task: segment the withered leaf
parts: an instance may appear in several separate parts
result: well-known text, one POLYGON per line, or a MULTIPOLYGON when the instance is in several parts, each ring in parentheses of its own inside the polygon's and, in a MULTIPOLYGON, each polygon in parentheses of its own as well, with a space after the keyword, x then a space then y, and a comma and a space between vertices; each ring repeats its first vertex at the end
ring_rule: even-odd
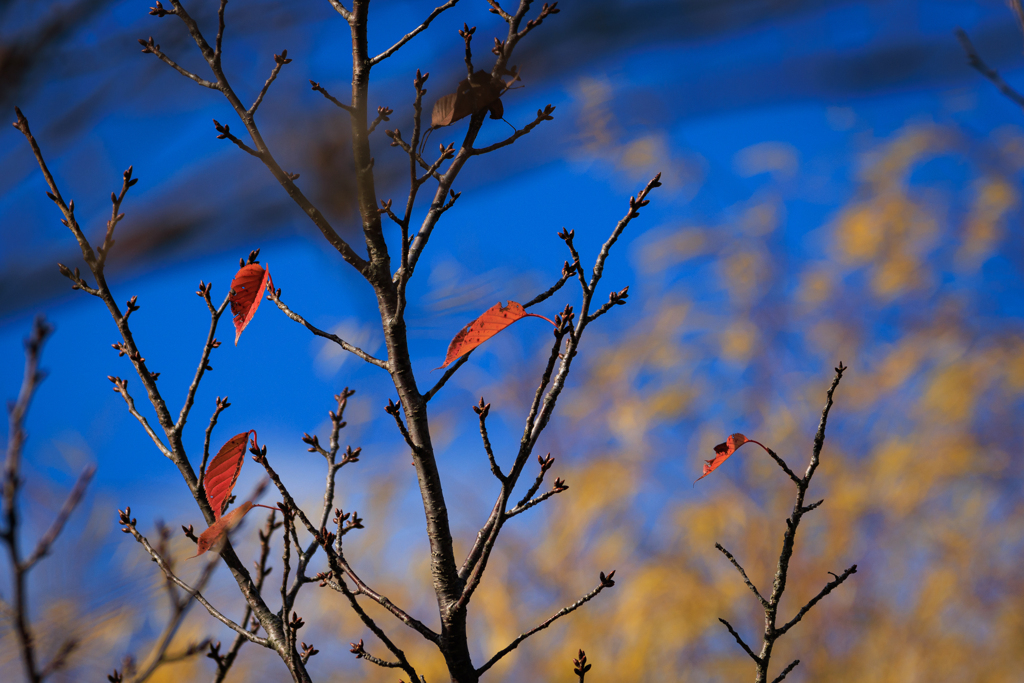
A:
POLYGON ((269 274, 269 270, 257 263, 252 263, 244 266, 238 271, 231 284, 232 293, 230 300, 231 311, 234 317, 234 324, 236 331, 236 346, 242 332, 252 319, 260 303, 268 284, 272 285, 269 274))
POLYGON ((502 306, 500 301, 486 311, 482 315, 459 331, 452 340, 447 351, 445 361, 439 369, 446 367, 450 363, 474 349, 513 323, 525 317, 536 317, 546 320, 554 325, 550 319, 540 315, 527 313, 521 304, 510 300, 506 306, 502 306))
POLYGON ((228 532, 239 524, 244 516, 254 507, 254 503, 246 501, 229 513, 220 518, 199 536, 197 543, 197 554, 186 559, 191 559, 203 554, 209 550, 219 551, 227 537, 228 532))
POLYGON ((742 433, 735 433, 728 437, 726 442, 715 446, 714 450, 716 454, 714 458, 705 461, 703 468, 703 474, 694 483, 705 477, 717 468, 741 446, 749 441, 742 433))
POLYGON ((491 74, 483 70, 478 70, 472 76, 460 82, 456 92, 443 96, 436 101, 432 111, 431 121, 434 128, 444 127, 484 109, 489 110, 491 118, 498 119, 503 116, 503 107, 500 98, 506 87, 502 81, 491 78, 491 74))

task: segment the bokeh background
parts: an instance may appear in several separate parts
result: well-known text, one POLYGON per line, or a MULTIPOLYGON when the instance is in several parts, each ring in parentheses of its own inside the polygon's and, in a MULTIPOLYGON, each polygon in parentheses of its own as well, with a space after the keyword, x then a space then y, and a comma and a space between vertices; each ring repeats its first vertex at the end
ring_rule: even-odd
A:
MULTIPOLYGON (((792 496, 790 482, 761 451, 744 448, 712 476, 691 487, 713 445, 738 430, 771 446, 796 468, 804 466, 834 364, 847 363, 812 496, 826 500, 801 526, 784 619, 850 563, 861 569, 780 642, 775 661, 801 660, 792 681, 1018 681, 1024 664, 1024 458, 1024 314, 1021 191, 1024 181, 1024 113, 969 66, 953 31, 963 26, 988 64, 1024 88, 1024 37, 1002 0, 751 0, 567 2, 516 51, 524 87, 505 96, 506 119, 520 126, 550 102, 556 118, 510 148, 474 162, 455 187, 464 195, 441 222, 410 289, 409 325, 420 386, 432 384, 452 334, 497 299, 526 301, 555 281, 566 254, 556 231, 571 227, 588 262, 644 181, 661 170, 664 183, 609 260, 605 288, 630 287, 630 302, 596 324, 540 449, 551 452, 570 490, 508 524, 473 608, 474 656, 480 663, 518 634, 595 586, 598 571, 617 569, 615 588, 525 644, 488 674, 492 680, 572 681, 571 658, 581 646, 591 658, 591 681, 733 681, 749 679, 753 667, 716 619, 727 618, 752 642, 762 628, 758 606, 713 543, 728 546, 761 588, 769 586, 792 496)), ((259 163, 215 135, 210 119, 233 123, 227 102, 140 52, 135 38, 153 35, 166 52, 203 74, 202 63, 178 20, 150 17, 146 2, 0 2, 0 106, 23 108, 63 190, 92 236, 100 234, 122 171, 132 164, 141 182, 131 191, 107 272, 119 301, 138 294, 135 334, 168 399, 180 402, 198 360, 209 316, 193 290, 204 279, 223 297, 240 258, 257 246, 291 308, 372 352, 382 353, 373 293, 324 241, 259 163)), ((20 133, 5 127, 0 142, 0 393, 13 398, 21 378, 21 341, 39 311, 58 327, 43 362, 50 372, 30 415, 24 503, 29 540, 46 528, 81 467, 98 464, 97 480, 54 552, 31 576, 33 612, 46 657, 69 634, 82 642, 58 680, 101 680, 129 654, 141 660, 167 616, 161 577, 136 544, 117 530, 115 507, 131 506, 142 530, 202 522, 177 473, 149 442, 105 377, 120 374, 139 393, 128 362, 110 349, 117 332, 98 300, 71 290, 54 263, 82 264, 20 133)), ((363 448, 363 460, 340 473, 340 506, 360 511, 368 528, 348 540, 350 559, 383 593, 433 625, 421 507, 402 441, 382 409, 394 390, 382 371, 337 352, 265 304, 238 344, 216 350, 185 438, 196 454, 216 395, 232 401, 214 434, 215 445, 255 427, 289 486, 315 507, 323 465, 299 440, 303 432, 326 434, 333 393, 354 387, 344 441, 363 448)), ((284 47, 291 58, 260 110, 258 122, 278 158, 345 234, 357 241, 346 119, 307 86, 311 77, 344 99, 350 64, 347 27, 327 4, 238 0, 228 6, 224 64, 243 100, 254 97, 284 47)), ((465 552, 496 496, 470 406, 482 395, 490 404, 498 462, 510 462, 549 341, 545 323, 528 318, 487 344, 430 405, 435 439, 460 552, 465 552)), ((479 60, 501 27, 484 2, 465 0, 374 73, 373 102, 397 110, 389 126, 409 130, 415 68, 430 72, 428 103, 463 78, 461 22, 476 25, 479 60)), ((300 635, 322 651, 310 663, 316 680, 394 680, 394 673, 353 659, 346 644, 364 637, 371 653, 384 653, 336 596, 311 586, 297 608, 308 623, 300 635)), ((421 20, 433 2, 379 2, 371 14, 371 48, 383 49, 421 20)), ((407 162, 378 132, 373 139, 380 196, 402 202, 407 162)), ((286 676, 278 661, 248 645, 229 680, 278 681, 286 676)), ((446 679, 436 653, 380 615, 430 683, 446 679)), ((196 608, 171 649, 208 637, 230 641, 230 633, 196 608)), ((153 681, 210 680, 213 663, 198 656, 158 671, 153 681)), ((21 680, 12 633, 0 624, 0 679, 21 680)), ((228 614, 240 619, 243 602, 222 575, 207 593, 228 614)), ((251 556, 259 517, 254 512, 235 541, 251 556)), ((551 315, 579 298, 569 285, 539 311, 551 315)), ((188 5, 210 31, 217 3, 203 0, 188 5)), ((459 124, 434 134, 432 143, 460 140, 459 124)), ((505 123, 486 121, 484 137, 506 136, 505 123)), ((254 486, 260 473, 247 467, 237 490, 254 486)), ((180 536, 173 545, 180 559, 193 552, 180 536)))

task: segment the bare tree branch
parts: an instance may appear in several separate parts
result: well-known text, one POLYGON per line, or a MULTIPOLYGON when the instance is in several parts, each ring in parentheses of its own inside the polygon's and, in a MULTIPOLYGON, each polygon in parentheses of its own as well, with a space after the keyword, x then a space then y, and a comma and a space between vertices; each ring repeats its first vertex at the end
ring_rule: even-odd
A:
MULTIPOLYGON (((814 473, 820 461, 820 455, 823 447, 828 416, 833 403, 834 393, 846 368, 841 362, 835 369, 835 376, 827 392, 826 403, 822 411, 820 422, 814 438, 810 460, 804 478, 797 477, 775 453, 759 442, 750 440, 768 452, 797 485, 797 493, 792 512, 786 523, 786 528, 770 597, 764 598, 749 579, 745 571, 726 549, 716 542, 716 548, 722 552, 738 570, 746 584, 758 599, 764 610, 764 630, 760 655, 755 655, 727 621, 721 619, 740 645, 756 662, 755 683, 767 683, 768 670, 774 644, 800 620, 818 602, 857 571, 854 565, 830 583, 802 608, 792 620, 780 628, 776 626, 779 605, 787 584, 789 565, 793 552, 797 530, 803 515, 821 505, 823 501, 804 506, 804 499, 814 473)), ((796 659, 772 683, 780 683, 792 669, 800 663, 796 659)))
POLYGON ((768 607, 769 603, 760 593, 748 577, 745 571, 732 554, 720 544, 716 542, 715 547, 725 555, 740 573, 745 583, 758 599, 763 607, 768 607))
POLYGON ((811 608, 853 574, 857 572, 857 565, 853 565, 833 580, 829 582, 819 593, 800 609, 796 616, 776 631, 778 636, 784 635, 788 631, 802 619, 811 608))
POLYGON ((549 626, 558 619, 574 611, 595 597, 605 589, 614 585, 612 578, 616 572, 613 571, 606 576, 602 571, 600 575, 600 583, 596 588, 574 603, 560 610, 539 625, 515 638, 510 644, 491 657, 484 665, 477 669, 477 673, 481 674, 488 670, 501 659, 516 648, 526 639, 549 626))
POLYGON ((251 642, 272 649, 273 645, 268 639, 256 636, 225 616, 204 598, 197 588, 191 587, 174 574, 165 560, 152 546, 149 542, 136 528, 136 520, 130 517, 130 507, 120 514, 120 521, 123 526, 122 531, 129 533, 139 542, 170 581, 182 589, 189 595, 193 597, 216 619, 251 642))
POLYGON ((719 621, 726 626, 726 627, 733 636, 737 642, 746 653, 760 666, 762 662, 758 656, 754 654, 750 647, 745 642, 742 638, 729 622, 719 617, 719 621))
POLYGON ((371 67, 388 58, 418 34, 427 29, 431 22, 439 15, 457 4, 460 0, 449 0, 448 2, 434 9, 422 23, 410 32, 404 36, 395 44, 369 61, 369 66, 371 67))
POLYGON ((775 679, 773 679, 772 683, 781 683, 786 677, 801 661, 798 659, 789 664, 775 679))
POLYGON ((275 303, 282 312, 292 320, 304 326, 315 335, 332 341, 346 351, 373 365, 380 367, 386 370, 390 369, 386 361, 376 358, 357 347, 345 341, 338 336, 320 329, 310 323, 301 316, 290 309, 280 298, 277 292, 268 291, 268 298, 275 303))

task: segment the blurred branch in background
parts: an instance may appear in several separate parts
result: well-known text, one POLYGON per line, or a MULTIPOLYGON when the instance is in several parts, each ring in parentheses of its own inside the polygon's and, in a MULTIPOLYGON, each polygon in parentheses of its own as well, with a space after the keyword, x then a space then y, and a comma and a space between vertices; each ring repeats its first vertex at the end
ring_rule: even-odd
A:
POLYGON ((44 379, 45 373, 39 366, 43 345, 53 330, 42 317, 37 317, 31 334, 25 341, 26 354, 24 379, 16 401, 9 403, 9 428, 2 482, 2 498, 3 518, 0 522, 0 541, 6 546, 9 558, 12 589, 9 601, 0 597, 0 608, 17 636, 25 679, 31 683, 40 683, 64 667, 69 656, 78 644, 74 639, 64 640, 55 649, 52 644, 38 641, 32 626, 27 583, 28 574, 50 551, 72 513, 82 498, 96 470, 93 466, 87 467, 81 474, 50 527, 36 543, 32 552, 23 559, 20 546, 21 540, 22 512, 18 498, 21 487, 23 449, 27 436, 24 425, 30 405, 40 382, 44 379), (40 654, 41 649, 49 650, 49 661, 43 664, 40 654))
MULTIPOLYGON (((966 31, 958 27, 956 34, 967 56, 970 66, 976 70, 989 80, 1009 99, 1024 109, 1024 95, 1007 83, 997 71, 990 67, 984 62, 972 43, 966 31)), ((1008 0, 1009 7, 1014 14, 1024 39, 1024 5, 1021 0, 1008 0)))
MULTIPOLYGON (((129 277, 161 264, 180 263, 202 254, 251 247, 252 241, 283 236, 312 237, 287 198, 267 190, 267 180, 254 165, 242 163, 210 144, 208 129, 179 125, 183 114, 193 115, 197 106, 214 119, 225 116, 223 105, 211 101, 195 104, 184 83, 138 54, 134 40, 153 31, 141 18, 126 21, 118 5, 109 1, 53 3, 7 0, 0 7, 0 106, 10 107, 17 100, 55 150, 53 161, 70 182, 95 180, 72 160, 86 158, 122 168, 132 162, 156 184, 141 200, 140 212, 124 230, 112 262, 112 276, 129 277), (117 141, 127 129, 139 133, 135 150, 125 148, 117 141)), ((520 68, 535 89, 561 89, 565 82, 614 72, 617 55, 652 45, 660 51, 640 84, 623 83, 613 102, 633 127, 668 126, 686 120, 810 98, 838 103, 900 87, 963 83, 967 77, 955 43, 917 35, 914 15, 899 11, 885 19, 894 29, 859 48, 837 51, 827 43, 808 45, 806 25, 829 11, 856 11, 860 3, 850 0, 768 2, 748 0, 630 3, 602 0, 563 12, 560 40, 524 56, 520 68), (779 52, 726 69, 679 70, 680 50, 736 41, 749 44, 748 34, 803 47, 809 54, 779 52)), ((314 106, 300 90, 315 66, 342 56, 324 45, 320 26, 334 14, 328 3, 285 3, 256 0, 233 25, 228 44, 243 51, 244 61, 235 65, 245 94, 255 97, 266 79, 267 63, 256 55, 282 50, 268 25, 286 32, 292 55, 308 64, 280 77, 288 95, 262 104, 261 115, 282 123, 274 136, 279 148, 288 148, 287 166, 302 174, 305 191, 347 240, 359 231, 353 202, 354 176, 345 160, 351 140, 345 120, 314 106)), ((53 239, 16 230, 14 226, 48 221, 16 202, 0 206, 0 317, 60 295, 63 286, 47 263, 74 261, 74 254, 53 239)), ((542 131, 534 147, 514 148, 483 182, 500 184, 541 163, 573 152, 579 140, 542 131)), ((449 68, 434 73, 434 80, 458 81, 462 42, 438 38, 421 48, 430 30, 402 49, 441 52, 449 68)), ((0 140, 0 194, 17 198, 25 182, 24 165, 10 157, 21 153, 9 140, 0 140)), ((1008 24, 979 29, 996 62, 1006 61, 1016 28, 1008 24)), ((384 197, 397 188, 403 176, 402 161, 388 154, 376 160, 377 181, 384 197)), ((403 103, 400 79, 388 77, 373 94, 384 107, 403 103)), ((168 54, 180 54, 188 35, 169 34, 161 45, 168 54)), ((216 3, 195 9, 200 25, 216 20, 216 3)), ((443 15, 435 20, 441 36, 450 26, 443 15)), ((389 46, 398 36, 371 37, 389 46)), ((402 129, 410 125, 407 115, 395 121, 402 129)))

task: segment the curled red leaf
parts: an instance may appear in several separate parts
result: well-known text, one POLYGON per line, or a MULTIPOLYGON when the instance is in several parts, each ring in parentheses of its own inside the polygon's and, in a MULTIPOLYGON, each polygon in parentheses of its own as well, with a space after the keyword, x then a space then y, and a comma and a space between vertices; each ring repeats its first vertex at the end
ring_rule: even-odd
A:
POLYGON ((191 559, 203 554, 211 549, 218 553, 223 544, 229 531, 237 526, 245 515, 256 505, 250 501, 246 501, 230 512, 219 519, 199 536, 197 543, 197 554, 186 559, 191 559))
POLYGON ((216 519, 220 519, 225 510, 233 488, 237 480, 245 455, 248 436, 255 431, 251 430, 232 437, 221 448, 217 454, 207 467, 204 479, 204 489, 216 519))
POLYGON ((242 332, 252 319, 261 302, 264 293, 270 281, 269 270, 257 263, 244 265, 236 274, 231 284, 232 293, 230 300, 231 311, 234 317, 234 324, 236 331, 236 346, 242 332))
POLYGON ((705 477, 717 468, 741 446, 749 441, 742 433, 735 433, 728 437, 726 442, 715 446, 714 450, 716 454, 714 458, 705 461, 702 476, 693 483, 705 477))
POLYGON ((502 306, 501 301, 485 311, 482 315, 459 331, 452 340, 448 348, 445 360, 440 369, 445 367, 458 358, 468 353, 487 340, 513 323, 525 317, 535 317, 543 319, 554 325, 553 321, 541 315, 527 313, 521 304, 510 300, 506 306, 502 306))

